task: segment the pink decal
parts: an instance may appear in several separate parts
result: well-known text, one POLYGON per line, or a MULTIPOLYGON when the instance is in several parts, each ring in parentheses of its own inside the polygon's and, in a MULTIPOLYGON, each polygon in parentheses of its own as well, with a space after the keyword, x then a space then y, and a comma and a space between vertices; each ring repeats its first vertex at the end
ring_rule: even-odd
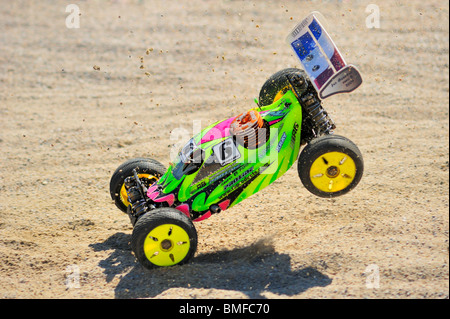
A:
POLYGON ((222 211, 226 210, 228 207, 230 203, 230 200, 226 200, 223 202, 218 204, 222 211))
POLYGON ((211 212, 209 211, 200 217, 192 221, 197 222, 198 222, 206 219, 210 217, 211 216, 211 212))
POLYGON ((175 208, 183 213, 188 217, 190 218, 189 207, 187 204, 183 204, 181 205, 180 205, 176 207, 175 208))
POLYGON ((219 123, 213 127, 207 132, 204 135, 200 141, 199 144, 205 143, 216 139, 226 137, 230 135, 230 125, 232 121, 233 121, 235 117, 228 119, 219 123))
POLYGON ((157 189, 158 186, 157 183, 152 184, 148 189, 148 192, 152 192, 157 189))
POLYGON ((147 192, 147 196, 148 196, 153 193, 154 193, 157 188, 156 182, 155 184, 154 184, 148 188, 147 192))
MULTIPOLYGON (((204 220, 208 218, 212 215, 210 211, 208 211, 208 212, 198 218, 192 221, 197 222, 204 220)), ((230 203, 230 200, 226 200, 221 203, 218 204, 222 211, 226 210, 228 207, 230 203)))
POLYGON ((159 192, 155 189, 157 189, 157 185, 153 186, 152 186, 148 189, 147 193, 148 199, 149 197, 152 201, 153 200, 159 195, 159 192))
POLYGON ((155 182, 155 184, 149 187, 147 191, 147 197, 155 202, 162 202, 166 201, 169 205, 170 206, 172 206, 174 202, 174 198, 175 198, 173 194, 171 194, 158 198, 157 198, 160 194, 160 193, 157 189, 158 187, 155 182))
POLYGON ((269 126, 274 124, 277 123, 283 119, 284 118, 281 118, 268 122, 269 126))
POLYGON ((153 199, 154 202, 163 202, 165 201, 170 205, 168 206, 172 206, 174 202, 174 196, 173 194, 169 194, 169 195, 158 198, 153 199))

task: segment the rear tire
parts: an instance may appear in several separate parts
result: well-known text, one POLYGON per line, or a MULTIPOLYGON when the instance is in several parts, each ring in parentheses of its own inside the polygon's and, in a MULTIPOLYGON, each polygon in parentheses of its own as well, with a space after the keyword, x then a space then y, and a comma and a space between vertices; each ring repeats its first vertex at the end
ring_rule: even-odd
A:
POLYGON ((304 83, 302 87, 296 87, 297 91, 303 91, 309 85, 306 85, 308 77, 306 75, 305 71, 295 68, 288 68, 277 72, 270 77, 263 85, 260 91, 259 98, 259 104, 261 107, 264 106, 269 105, 275 102, 285 94, 288 90, 292 88, 290 83, 287 78, 294 79, 294 77, 300 77, 303 79, 304 83))
POLYGON ((310 142, 302 151, 298 160, 298 173, 301 180, 306 189, 315 195, 322 197, 330 198, 343 195, 355 188, 362 178, 364 167, 363 157, 357 146, 347 138, 337 135, 325 135, 310 142))
POLYGON ((190 260, 196 252, 197 246, 197 232, 191 220, 185 215, 179 211, 173 208, 159 208, 151 211, 139 218, 134 227, 131 240, 131 247, 137 259, 145 268, 150 269, 184 264, 190 260))
POLYGON ((148 187, 155 182, 166 172, 166 168, 159 162, 155 160, 146 158, 134 158, 125 162, 118 167, 113 174, 110 181, 110 193, 112 200, 114 200, 116 206, 122 211, 126 213, 129 205, 128 199, 124 185, 125 178, 133 175, 132 171, 136 168, 138 175, 144 184, 148 187))

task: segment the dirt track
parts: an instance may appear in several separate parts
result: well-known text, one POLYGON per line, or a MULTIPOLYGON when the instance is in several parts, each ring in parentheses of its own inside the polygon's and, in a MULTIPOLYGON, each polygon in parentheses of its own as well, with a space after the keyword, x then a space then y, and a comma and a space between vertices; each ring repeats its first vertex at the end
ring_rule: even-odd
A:
POLYGON ((366 28, 367 1, 192 1, 182 6, 163 1, 72 1, 81 8, 80 29, 66 29, 66 1, 1 1, 0 12, 0 148, 0 298, 449 298, 449 63, 449 4, 445 1, 375 1, 380 10, 380 29, 366 28), (313 196, 301 185, 295 165, 273 185, 226 212, 196 224, 199 236, 198 251, 190 265, 146 272, 136 261, 128 244, 132 229, 127 216, 116 209, 109 196, 109 178, 117 166, 126 159, 139 156, 153 157, 168 165, 172 145, 181 141, 169 133, 180 128, 192 136, 193 120, 201 120, 201 127, 251 108, 265 79, 280 69, 300 65, 283 40, 294 25, 314 9, 326 16, 329 30, 348 61, 359 66, 365 82, 357 91, 329 98, 323 103, 337 124, 336 133, 352 139, 363 152, 366 172, 359 186, 352 193, 329 201, 313 196), (375 273, 369 269, 379 270, 379 288, 367 288, 366 279, 375 273))

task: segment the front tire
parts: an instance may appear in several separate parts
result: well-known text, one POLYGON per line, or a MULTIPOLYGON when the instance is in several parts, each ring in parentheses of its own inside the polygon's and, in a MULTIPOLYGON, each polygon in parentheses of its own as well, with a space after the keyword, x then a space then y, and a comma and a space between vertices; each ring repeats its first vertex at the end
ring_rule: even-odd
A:
POLYGON ((146 268, 151 269, 159 267, 165 267, 184 264, 190 260, 196 252, 197 246, 197 232, 191 220, 185 215, 179 211, 173 208, 159 208, 149 212, 138 219, 133 230, 131 241, 131 246, 134 253, 139 262, 146 268))
POLYGON ((325 135, 312 141, 304 148, 299 157, 298 162, 298 173, 301 180, 306 189, 315 195, 321 197, 330 198, 343 195, 355 188, 362 178, 364 167, 363 157, 359 149, 353 142, 346 138, 338 135, 325 135))

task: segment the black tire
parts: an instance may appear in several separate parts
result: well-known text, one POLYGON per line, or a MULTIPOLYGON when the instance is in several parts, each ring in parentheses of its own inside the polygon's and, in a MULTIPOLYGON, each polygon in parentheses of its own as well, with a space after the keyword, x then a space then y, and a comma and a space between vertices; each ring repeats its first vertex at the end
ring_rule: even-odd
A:
POLYGON ((296 87, 297 91, 301 92, 307 87, 306 83, 308 82, 306 74, 303 70, 295 68, 288 68, 277 72, 270 77, 263 85, 260 91, 259 98, 259 105, 262 107, 274 103, 278 98, 280 93, 285 94, 291 87, 287 77, 292 78, 296 76, 299 76, 303 78, 304 83, 302 86, 296 87))
POLYGON ((150 269, 161 267, 166 267, 183 264, 189 261, 195 253, 197 248, 197 232, 191 220, 181 212, 173 208, 159 208, 151 211, 139 218, 134 227, 131 240, 131 247, 133 252, 138 260, 145 268, 150 269))
POLYGON ((364 167, 363 157, 357 146, 350 139, 337 135, 325 135, 311 141, 302 151, 298 160, 298 172, 300 179, 307 190, 320 197, 330 198, 343 195, 355 188, 362 178, 364 167))
POLYGON ((149 174, 150 178, 143 177, 142 180, 147 187, 156 181, 166 172, 166 168, 159 162, 155 160, 146 158, 135 158, 126 161, 117 168, 113 174, 110 181, 110 195, 115 204, 121 211, 126 212, 129 204, 122 188, 126 177, 133 175, 132 171, 136 168, 138 175, 149 174))

